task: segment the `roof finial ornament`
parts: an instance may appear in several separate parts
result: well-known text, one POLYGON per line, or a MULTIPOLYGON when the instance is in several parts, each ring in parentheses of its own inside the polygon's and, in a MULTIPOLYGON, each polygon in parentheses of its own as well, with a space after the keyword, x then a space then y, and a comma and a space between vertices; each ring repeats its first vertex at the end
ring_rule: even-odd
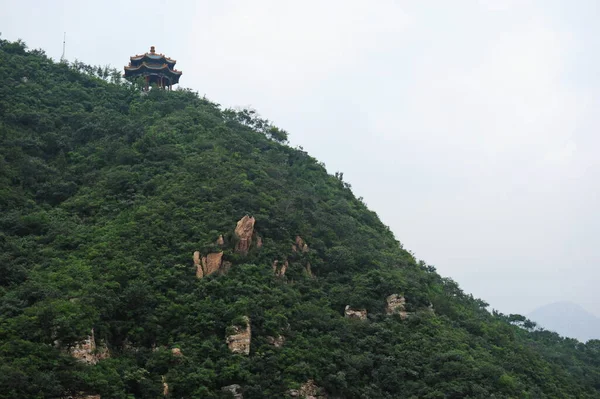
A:
POLYGON ((155 46, 151 46, 150 51, 150 53, 154 54, 155 52, 155 46))

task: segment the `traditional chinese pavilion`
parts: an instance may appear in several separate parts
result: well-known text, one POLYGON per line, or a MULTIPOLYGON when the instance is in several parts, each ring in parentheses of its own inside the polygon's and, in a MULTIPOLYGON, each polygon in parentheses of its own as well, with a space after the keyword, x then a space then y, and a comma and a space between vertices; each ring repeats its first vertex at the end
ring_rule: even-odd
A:
POLYGON ((130 80, 140 77, 144 77, 146 82, 146 90, 151 85, 155 85, 160 88, 171 90, 172 85, 177 84, 182 73, 174 68, 176 60, 171 59, 162 54, 155 52, 155 48, 153 45, 147 53, 130 57, 130 61, 129 65, 124 67, 125 71, 124 77, 130 80))

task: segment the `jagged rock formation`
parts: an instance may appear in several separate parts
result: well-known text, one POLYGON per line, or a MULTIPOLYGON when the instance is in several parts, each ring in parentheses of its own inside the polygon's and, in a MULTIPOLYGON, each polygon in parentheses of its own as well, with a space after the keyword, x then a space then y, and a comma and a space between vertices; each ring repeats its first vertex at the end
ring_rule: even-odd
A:
POLYGON ((105 344, 102 343, 101 345, 97 346, 95 340, 94 333, 93 328, 89 337, 71 349, 70 354, 76 359, 84 363, 92 365, 97 364, 99 360, 105 359, 109 357, 109 353, 108 349, 105 344))
POLYGON ((217 253, 211 253, 206 256, 202 258, 202 265, 205 277, 216 272, 221 268, 223 252, 219 252, 217 253))
POLYGON ((234 399, 243 399, 243 395, 242 393, 241 386, 237 384, 233 384, 220 388, 225 392, 230 392, 233 396, 234 399))
POLYGON ((195 251, 193 257, 194 263, 196 267, 196 275, 199 279, 217 272, 221 272, 222 273, 227 270, 228 270, 231 265, 229 262, 222 262, 223 252, 211 253, 201 258, 199 251, 195 251))
POLYGON ((288 390, 288 396, 303 399, 327 399, 327 395, 323 391, 322 389, 315 384, 313 380, 308 380, 307 382, 301 385, 300 389, 296 390, 297 389, 288 390))
POLYGON ((238 221, 235 230, 235 234, 238 240, 235 247, 236 252, 243 254, 247 254, 251 244, 254 230, 255 218, 246 215, 238 221))
POLYGON ((279 265, 279 261, 275 259, 272 266, 274 275, 278 277, 282 277, 285 276, 286 271, 289 266, 289 264, 287 260, 280 266, 279 265))
POLYGON ((224 241, 223 235, 219 235, 219 236, 216 242, 216 245, 220 246, 224 246, 225 242, 224 241))
POLYGON ((307 253, 309 250, 309 248, 305 241, 299 236, 296 236, 295 243, 296 244, 292 244, 292 250, 293 252, 297 252, 299 251, 303 253, 307 253))
POLYGON ((348 304, 345 309, 345 317, 347 318, 365 320, 367 317, 367 311, 364 309, 358 309, 360 310, 350 308, 348 304))
POLYGON ((233 326, 233 333, 227 336, 226 339, 227 344, 231 352, 234 353, 249 355, 250 351, 251 335, 251 330, 250 321, 248 317, 244 315, 245 327, 233 326))
POLYGON ((267 340, 269 344, 279 348, 280 347, 282 347, 285 342, 285 337, 281 335, 275 336, 277 337, 269 336, 268 335, 267 340))
POLYGON ((387 315, 395 314, 399 314, 402 319, 406 319, 408 316, 408 312, 406 312, 405 305, 406 302, 405 297, 397 294, 392 294, 387 297, 386 300, 387 301, 386 312, 387 315))

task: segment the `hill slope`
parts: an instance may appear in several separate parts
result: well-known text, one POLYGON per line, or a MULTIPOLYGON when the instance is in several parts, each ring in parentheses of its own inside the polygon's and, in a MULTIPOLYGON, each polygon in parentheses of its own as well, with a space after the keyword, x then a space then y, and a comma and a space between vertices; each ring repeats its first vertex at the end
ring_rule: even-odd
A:
POLYGON ((557 303, 549 304, 539 308, 528 314, 528 318, 549 330, 554 331, 564 336, 578 339, 584 342, 591 339, 600 339, 600 318, 588 312, 580 306, 576 304, 568 302, 559 302, 557 303))
POLYGON ((239 392, 245 399, 323 396, 334 398, 594 398, 600 396, 600 340, 584 344, 544 331, 528 331, 522 317, 488 313, 486 303, 462 292, 456 283, 414 259, 339 177, 328 175, 322 165, 302 151, 285 146, 286 133, 249 112, 225 110, 189 91, 154 91, 142 96, 137 86, 120 82, 117 74, 80 64, 55 64, 39 51, 27 52, 23 43, 0 42, 0 220, 0 398, 59 398, 83 393, 108 398, 223 398, 239 392))

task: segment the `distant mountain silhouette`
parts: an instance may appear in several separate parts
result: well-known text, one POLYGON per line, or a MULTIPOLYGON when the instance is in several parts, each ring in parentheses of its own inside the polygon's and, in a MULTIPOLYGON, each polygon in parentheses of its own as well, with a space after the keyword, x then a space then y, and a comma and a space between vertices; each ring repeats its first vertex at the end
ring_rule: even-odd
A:
POLYGON ((600 339, 600 318, 587 311, 577 304, 569 302, 558 302, 540 307, 527 315, 529 319, 536 322, 541 327, 567 337, 576 338, 584 342, 590 339, 600 339))

